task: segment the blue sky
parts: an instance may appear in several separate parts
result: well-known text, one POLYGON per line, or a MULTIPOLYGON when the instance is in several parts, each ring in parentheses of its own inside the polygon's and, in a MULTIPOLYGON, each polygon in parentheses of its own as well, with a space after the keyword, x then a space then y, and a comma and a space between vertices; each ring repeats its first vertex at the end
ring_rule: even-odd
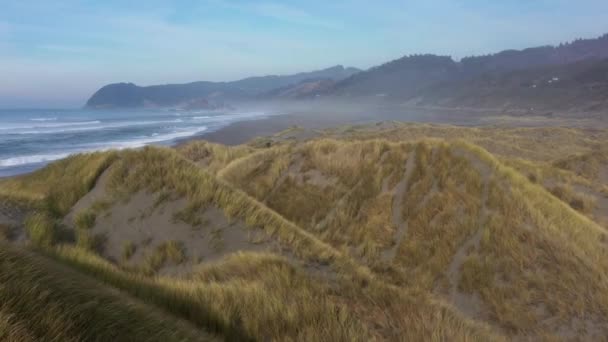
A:
POLYGON ((95 1, 43 0, 1 0, 0 10, 0 107, 81 106, 92 92, 106 83, 130 81, 141 85, 209 80, 231 80, 253 75, 290 73, 322 68, 338 64, 367 68, 411 53, 436 53, 459 57, 494 52, 508 48, 522 48, 550 43, 554 44, 580 37, 594 37, 608 32, 608 0, 393 0, 305 0, 280 1, 274 0, 183 0, 179 1, 157 0, 136 1, 116 0, 95 1))

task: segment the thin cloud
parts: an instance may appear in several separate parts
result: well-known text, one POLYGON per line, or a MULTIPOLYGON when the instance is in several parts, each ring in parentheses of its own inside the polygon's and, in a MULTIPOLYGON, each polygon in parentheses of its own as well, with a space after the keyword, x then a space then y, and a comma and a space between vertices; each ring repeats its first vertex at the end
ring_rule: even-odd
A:
POLYGON ((571 40, 578 37, 593 37, 607 32, 608 0, 581 0, 575 3, 565 0, 531 0, 522 5, 518 1, 497 3, 478 0, 379 1, 349 0, 319 1, 315 0, 280 2, 276 0, 209 0, 191 3, 187 6, 161 0, 149 0, 144 7, 141 2, 80 2, 64 0, 50 2, 23 0, 4 3, 0 12, 0 69, 4 82, 0 86, 0 96, 45 96, 44 91, 62 92, 75 98, 75 102, 84 101, 81 89, 93 90, 107 82, 132 81, 143 85, 147 84, 204 80, 231 80, 253 75, 287 73, 317 69, 337 64, 366 68, 412 53, 432 53, 452 55, 456 57, 494 52, 507 48, 519 48, 571 40))
POLYGON ((278 3, 266 2, 268 3, 257 3, 251 7, 252 11, 259 15, 275 19, 286 22, 295 24, 319 27, 329 29, 340 29, 344 27, 335 21, 324 20, 318 16, 313 15, 299 8, 278 3))
POLYGON ((229 9, 236 10, 258 16, 268 18, 289 24, 335 30, 343 29, 344 25, 334 18, 325 18, 318 13, 313 14, 301 7, 286 4, 278 2, 239 2, 224 0, 216 0, 215 3, 229 9))

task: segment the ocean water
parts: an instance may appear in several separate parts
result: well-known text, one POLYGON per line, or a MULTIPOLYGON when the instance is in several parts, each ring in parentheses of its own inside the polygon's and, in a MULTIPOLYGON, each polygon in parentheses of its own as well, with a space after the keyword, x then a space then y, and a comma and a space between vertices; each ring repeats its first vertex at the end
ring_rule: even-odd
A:
POLYGON ((81 109, 75 110, 28 110, 19 109, 15 110, 0 110, 0 178, 30 172, 42 167, 50 162, 77 153, 113 149, 136 148, 151 144, 172 145, 179 141, 207 132, 217 130, 233 122, 267 117, 269 114, 262 112, 222 111, 180 111, 158 110, 114 110, 110 111, 81 109))

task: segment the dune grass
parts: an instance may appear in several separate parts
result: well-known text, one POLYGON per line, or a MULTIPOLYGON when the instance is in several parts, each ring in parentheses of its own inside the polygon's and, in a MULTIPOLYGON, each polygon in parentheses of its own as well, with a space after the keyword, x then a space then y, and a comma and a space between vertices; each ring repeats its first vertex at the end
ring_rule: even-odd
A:
POLYGON ((84 249, 99 252, 103 250, 106 239, 106 236, 102 234, 95 234, 91 231, 95 224, 97 215, 93 209, 87 209, 77 213, 74 216, 73 221, 75 240, 77 246, 84 249))
POLYGON ((574 209, 584 214, 592 214, 595 208, 596 200, 593 196, 585 194, 579 193, 573 190, 571 186, 557 185, 549 189, 552 194, 564 202, 568 204, 574 209))
POLYGON ((590 152, 572 155, 564 158, 559 159, 553 162, 554 167, 573 172, 578 175, 587 179, 597 180, 601 166, 608 166, 608 148, 604 146, 603 147, 590 152))
POLYGON ((241 158, 255 152, 255 149, 244 145, 234 146, 229 146, 211 143, 206 141, 197 140, 181 145, 176 148, 179 154, 192 161, 200 165, 204 166, 205 170, 214 174, 225 167, 234 160, 241 158))
MULTIPOLYGON (((457 287, 464 292, 480 294, 483 305, 475 309, 488 314, 485 319, 513 335, 537 333, 545 337, 557 338, 561 334, 591 337, 598 331, 605 333, 608 316, 605 308, 608 292, 606 248, 602 243, 605 232, 599 226, 547 192, 544 188, 503 164, 482 148, 465 142, 459 141, 446 145, 436 146, 417 162, 426 171, 416 172, 406 202, 412 203, 412 207, 403 211, 410 216, 408 236, 398 257, 407 272, 418 270, 423 272, 410 275, 414 285, 457 287), (425 188, 421 195, 417 195, 419 188, 425 188), (580 318, 585 317, 585 323, 581 325, 580 318)), ((417 157, 423 154, 423 149, 417 149, 417 157)))
POLYGON ((401 217, 407 225, 406 236, 398 247, 394 262, 407 272, 407 283, 430 290, 439 283, 446 280, 446 272, 457 251, 482 223, 483 182, 482 175, 473 167, 469 161, 453 152, 448 144, 419 144, 416 149, 416 165, 408 184, 408 189, 401 210, 401 217))
POLYGON ((56 243, 59 238, 59 228, 56 219, 47 212, 46 211, 34 213, 28 216, 25 222, 25 230, 31 242, 40 247, 50 247, 56 243))
MULTIPOLYGON (((150 275, 157 273, 165 264, 169 262, 175 265, 178 265, 186 261, 186 256, 184 248, 180 242, 171 240, 162 243, 155 248, 153 253, 146 256, 144 263, 143 270, 144 273, 150 275)), ((128 253, 130 252, 127 248, 124 253, 128 253)))
POLYGON ((76 214, 74 218, 74 226, 79 229, 87 230, 92 228, 95 224, 96 219, 96 215, 94 211, 90 210, 85 210, 76 214))
POLYGON ((0 338, 5 341, 83 341, 96 340, 129 341, 139 340, 154 341, 209 341, 213 340, 207 333, 175 319, 154 308, 132 299, 119 292, 107 287, 92 279, 34 253, 1 244, 0 249, 0 338))
POLYGON ((291 161, 290 154, 291 148, 289 145, 262 150, 245 157, 237 159, 218 172, 218 177, 222 179, 235 184, 240 189, 252 195, 256 198, 263 198, 270 192, 282 173, 289 167, 291 161), (246 174, 256 177, 255 181, 251 182, 246 181, 241 175, 246 174))
MULTIPOLYGON (((187 198, 191 204, 219 206, 230 217, 243 219, 250 228, 264 229, 300 258, 319 265, 329 265, 328 280, 315 280, 285 261, 280 262, 279 271, 267 272, 257 271, 252 274, 265 274, 257 281, 243 280, 236 276, 230 281, 204 281, 205 276, 198 280, 184 281, 162 278, 149 278, 141 275, 125 272, 83 248, 63 247, 47 250, 54 258, 74 267, 151 305, 157 306, 200 327, 217 332, 229 340, 342 340, 346 341, 394 338, 405 335, 411 338, 421 339, 449 337, 455 340, 492 340, 500 338, 486 327, 467 321, 446 307, 425 296, 416 299, 376 280, 368 270, 241 192, 218 180, 168 149, 148 148, 143 150, 122 152, 110 170, 108 186, 115 199, 145 188, 150 191, 169 191, 187 198), (331 285, 333 273, 340 285, 337 291, 331 285), (409 308, 406 316, 401 315, 406 304, 409 308), (408 327, 416 322, 425 322, 414 327, 408 327), (383 322, 379 325, 373 322, 377 319, 383 322)), ((240 265, 254 256, 235 258, 230 264, 240 265)), ((83 219, 84 228, 91 219, 83 219)))
POLYGON ((387 244, 386 233, 392 229, 389 220, 390 212, 383 211, 382 206, 389 204, 390 198, 377 199, 378 194, 382 191, 383 179, 393 175, 388 186, 393 187, 403 171, 402 163, 408 154, 405 150, 391 149, 388 143, 379 141, 371 143, 347 144, 332 140, 312 141, 296 148, 282 146, 251 155, 238 160, 219 173, 220 177, 242 189, 255 198, 265 201, 269 207, 300 226, 314 232, 323 234, 323 239, 337 248, 345 244, 344 238, 356 240, 364 254, 373 253, 376 244, 387 244), (307 173, 310 169, 319 171, 317 176, 332 181, 330 186, 307 181, 307 173), (374 236, 381 240, 371 243, 362 235, 374 236), (360 216, 362 209, 365 213, 365 219, 360 216), (373 168, 378 164, 380 171, 373 168))
MULTIPOLYGON (((451 303, 453 294, 462 296, 477 295, 483 300, 477 309, 488 322, 514 336, 533 334, 557 339, 555 331, 559 326, 563 334, 570 334, 583 326, 574 317, 588 317, 589 334, 603 326, 608 320, 604 307, 608 283, 603 275, 607 266, 604 232, 599 226, 573 209, 588 212, 590 204, 584 203, 579 207, 570 199, 559 200, 541 186, 541 176, 533 180, 508 167, 483 149, 462 140, 447 142, 434 140, 410 143, 390 143, 372 139, 364 141, 317 140, 283 150, 274 149, 236 161, 251 168, 231 168, 224 179, 239 187, 246 182, 264 181, 266 190, 260 192, 250 185, 243 186, 248 193, 336 248, 360 257, 373 268, 376 277, 412 289, 435 292, 451 303), (396 247, 390 245, 399 241, 383 240, 398 233, 391 216, 392 195, 385 192, 396 184, 403 175, 408 155, 415 156, 415 164, 401 210, 401 219, 407 223, 406 238, 396 247), (338 179, 334 187, 325 188, 299 183, 291 173, 297 161, 304 166, 295 172, 314 170, 338 179), (264 155, 269 160, 290 160, 280 173, 260 161, 264 155), (394 262, 382 262, 383 250, 397 248, 394 262), (373 214, 374 203, 383 203, 383 209, 373 214), (337 196, 333 195, 340 187, 351 189, 337 196), (535 267, 533 260, 553 260, 535 267), (586 281, 574 282, 577 276, 586 281)), ((579 176, 566 174, 573 179, 579 176)))
POLYGON ((0 181, 0 195, 8 198, 33 204, 45 210, 55 217, 62 217, 70 210, 74 203, 90 190, 99 176, 112 162, 116 156, 116 152, 97 152, 99 153, 78 154, 48 165, 44 168, 33 173, 0 181))
POLYGON ((606 231, 571 208, 567 204, 548 194, 546 190, 515 171, 501 164, 492 156, 480 148, 464 143, 462 145, 495 169, 489 184, 488 207, 492 212, 483 232, 479 248, 472 252, 465 266, 465 274, 477 273, 477 279, 465 278, 463 285, 469 289, 472 283, 490 308, 493 318, 506 328, 516 332, 531 331, 544 327, 545 332, 555 333, 554 328, 583 335, 586 331, 578 331, 576 316, 585 320, 591 334, 595 328, 605 333, 608 319, 608 279, 605 275, 608 268, 606 247, 602 241, 606 231), (547 317, 551 317, 560 323, 547 324, 547 317))
POLYGON ((210 174, 198 168, 168 149, 154 148, 146 148, 138 151, 125 151, 121 157, 111 168, 108 183, 110 194, 115 197, 128 196, 141 190, 146 190, 154 193, 161 190, 172 191, 176 196, 187 198, 189 207, 200 209, 213 205, 220 207, 228 217, 242 219, 250 227, 257 227, 265 230, 271 235, 288 244, 293 242, 294 252, 298 254, 323 263, 337 256, 334 251, 283 218, 268 210, 261 204, 253 200, 245 194, 219 181, 210 174))
POLYGON ((54 257, 90 274, 103 281, 145 301, 156 305, 203 328, 220 333, 225 339, 237 341, 252 340, 297 341, 301 340, 364 341, 369 337, 362 324, 349 314, 347 310, 331 300, 327 289, 323 290, 279 256, 260 254, 238 254, 215 264, 207 265, 194 274, 192 280, 181 280, 166 278, 150 278, 131 273, 126 273, 99 257, 77 248, 63 247, 55 252, 54 257))
POLYGON ((193 276, 191 280, 179 280, 171 278, 150 278, 124 272, 99 257, 82 250, 63 246, 54 257, 151 304, 158 306, 207 330, 217 332, 228 340, 240 341, 253 340, 288 341, 366 341, 380 339, 479 341, 502 341, 501 337, 485 326, 466 321, 450 308, 429 298, 426 293, 406 294, 373 281, 364 288, 359 287, 356 282, 344 281, 339 290, 335 290, 316 279, 311 278, 281 257, 269 254, 245 253, 235 254, 215 263, 202 266, 193 276))
MULTIPOLYGON (((438 304, 433 299, 426 296, 416 301, 417 310, 412 309, 406 316, 402 316, 402 306, 412 302, 412 297, 374 277, 368 269, 359 265, 346 254, 331 247, 269 209, 244 193, 237 190, 179 156, 169 149, 155 148, 147 148, 137 151, 125 151, 110 169, 108 177, 108 194, 118 200, 142 190, 151 192, 168 191, 173 193, 172 198, 186 198, 190 206, 203 209, 207 206, 217 206, 230 218, 243 220, 250 229, 263 229, 301 261, 328 268, 321 277, 321 284, 338 281, 340 285, 339 291, 327 294, 331 299, 303 299, 310 307, 297 309, 303 321, 288 316, 277 320, 291 319, 292 323, 275 328, 278 336, 272 336, 272 340, 298 340, 303 336, 311 340, 326 340, 323 334, 333 333, 337 340, 358 340, 360 336, 389 337, 393 339, 407 330, 410 337, 427 338, 434 336, 450 336, 457 340, 500 339, 486 327, 470 322, 438 304), (344 312, 358 308, 358 315, 345 321, 344 314, 336 315, 332 305, 345 305, 344 312), (408 324, 430 317, 435 310, 443 310, 443 316, 429 318, 425 325, 415 328, 407 328, 408 324), (373 311, 384 318, 383 329, 373 323, 376 318, 367 316, 366 311, 373 311), (309 323, 319 325, 312 328, 303 328, 309 323), (394 315, 385 317, 388 308, 394 315), (306 317, 316 317, 307 324, 306 317), (318 306, 325 301, 330 304, 318 306), (437 332, 440 326, 446 329, 437 332), (349 293, 347 298, 341 293, 349 293), (327 310, 327 314, 318 314, 327 310), (314 312, 308 316, 307 311, 314 312)), ((184 283, 168 281, 160 288, 155 286, 146 290, 139 277, 124 279, 125 275, 117 276, 112 272, 101 271, 95 267, 94 274, 109 281, 113 285, 132 293, 213 330, 226 334, 230 331, 241 332, 239 336, 268 339, 262 327, 269 324, 263 316, 255 315, 256 310, 266 310, 266 305, 276 306, 276 312, 290 312, 298 304, 283 298, 275 300, 268 296, 268 286, 281 280, 274 279, 262 286, 263 290, 249 291, 245 283, 235 283, 239 285, 214 284, 214 291, 219 291, 210 302, 196 302, 184 283), (242 298, 234 303, 250 301, 260 306, 246 311, 247 315, 220 319, 227 312, 234 310, 243 313, 235 304, 227 304, 217 299, 225 297, 242 298), (167 303, 164 293, 168 285, 172 302, 167 303), (250 319, 249 327, 243 331, 238 324, 250 319), (183 304, 175 304, 175 297, 183 297, 183 304), (130 285, 132 278, 140 280, 130 285), (210 312, 209 306, 218 308, 210 312), (265 298, 266 304, 262 304, 261 298, 265 298), (198 312, 194 318, 191 312, 198 312), (221 292, 222 288, 230 292, 221 292)), ((82 259, 70 253, 65 259, 82 267, 82 259)), ((297 291, 305 294, 316 292, 302 289, 297 291)), ((90 264, 85 260, 85 269, 91 270, 90 264)), ((235 160, 228 168, 243 161, 235 160)), ((196 294, 195 298, 206 298, 201 294, 196 294)), ((273 289, 277 294, 288 293, 273 289)), ((187 286, 204 286, 196 283, 187 286)), ((295 287, 290 280, 289 287, 295 287)))
POLYGON ((32 342, 36 341, 33 335, 29 331, 27 325, 20 322, 11 314, 4 308, 0 307, 0 340, 10 342, 32 342))
MULTIPOLYGON (((55 209, 44 211, 29 225, 44 227, 89 189, 98 175, 108 167, 107 200, 122 200, 140 191, 159 193, 164 200, 186 199, 188 209, 175 218, 190 221, 207 207, 220 208, 229 219, 242 220, 249 229, 261 229, 280 244, 285 256, 263 253, 236 253, 214 263, 205 263, 185 279, 150 277, 115 265, 92 253, 85 242, 78 248, 64 246, 46 251, 54 258, 169 314, 230 340, 314 341, 399 340, 501 340, 503 333, 512 338, 553 339, 608 335, 607 232, 583 214, 592 210, 591 202, 576 203, 577 192, 567 186, 596 184, 603 161, 594 157, 567 157, 596 151, 602 132, 590 137, 572 129, 487 129, 395 124, 385 132, 357 126, 335 138, 276 145, 265 148, 229 147, 206 143, 190 143, 175 150, 152 147, 112 154, 107 163, 97 160, 98 172, 70 172, 78 186, 62 179, 73 194, 53 197, 59 182, 48 188, 12 181, 9 194, 44 194, 23 196, 44 202, 47 197, 61 199, 55 209), (560 139, 571 144, 558 153, 552 146, 560 139), (551 194, 548 190, 564 186, 551 194)), ((150 275, 166 262, 183 263, 183 249, 170 241, 158 247, 150 261, 150 275)), ((5 308, 0 306, 0 326, 9 324, 13 335, 32 333, 5 308)), ((77 231, 87 232, 96 218, 86 211, 76 216, 77 231)), ((42 247, 56 243, 49 229, 31 229, 42 247)), ((134 245, 124 244, 123 261, 134 255, 134 245)), ((39 179, 58 174, 47 170, 32 178, 39 179)), ((73 156, 72 163, 83 163, 73 156)))

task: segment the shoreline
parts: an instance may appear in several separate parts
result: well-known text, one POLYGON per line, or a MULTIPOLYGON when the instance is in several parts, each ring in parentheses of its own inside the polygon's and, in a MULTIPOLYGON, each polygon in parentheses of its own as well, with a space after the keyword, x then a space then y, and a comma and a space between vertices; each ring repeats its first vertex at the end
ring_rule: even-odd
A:
POLYGON ((186 138, 173 145, 177 146, 192 140, 203 140, 226 145, 237 145, 246 143, 254 138, 270 136, 294 126, 309 130, 317 130, 346 125, 355 125, 368 124, 385 121, 393 121, 460 125, 465 126, 480 125, 479 115, 471 115, 471 113, 458 113, 454 115, 448 111, 441 112, 436 110, 430 111, 393 106, 381 107, 369 107, 365 106, 344 108, 318 107, 312 105, 308 109, 286 109, 284 114, 271 115, 260 119, 246 120, 234 122, 217 130, 186 138))
POLYGON ((495 113, 488 113, 484 115, 467 111, 455 110, 431 110, 423 108, 389 107, 364 110, 344 112, 314 109, 307 111, 292 111, 285 114, 273 115, 260 119, 237 121, 214 131, 206 132, 176 142, 173 146, 178 146, 193 140, 202 140, 227 145, 235 145, 244 144, 258 137, 268 137, 292 127, 297 126, 306 130, 318 130, 346 125, 370 124, 379 122, 390 121, 445 125, 489 127, 562 127, 591 129, 608 127, 608 122, 604 120, 593 119, 584 119, 566 116, 551 117, 541 116, 524 116, 495 113))
POLYGON ((349 119, 343 118, 330 118, 315 114, 305 113, 290 113, 271 116, 262 119, 238 121, 230 124, 217 130, 203 133, 183 140, 172 146, 177 146, 192 140, 206 140, 215 143, 233 146, 246 143, 256 138, 270 136, 295 126, 309 130, 315 130, 348 124, 359 124, 373 121, 371 117, 366 119, 361 117, 354 117, 349 119))
MULTIPOLYGON (((361 125, 381 122, 392 121, 428 124, 487 127, 565 127, 589 129, 608 127, 608 121, 599 119, 583 119, 565 116, 554 117, 538 116, 524 116, 502 113, 490 112, 485 115, 464 110, 452 109, 443 110, 400 106, 377 106, 373 107, 363 106, 351 106, 347 108, 311 105, 307 108, 256 108, 259 110, 283 114, 271 114, 262 118, 241 120, 233 122, 214 131, 204 131, 199 134, 178 139, 168 143, 156 144, 174 148, 195 140, 203 140, 215 143, 233 146, 247 143, 257 138, 271 137, 280 132, 296 126, 308 132, 299 137, 305 139, 316 135, 313 131, 348 125, 361 125)), ((43 167, 33 166, 24 172, 4 174, 0 173, 0 179, 29 174, 43 167)))

